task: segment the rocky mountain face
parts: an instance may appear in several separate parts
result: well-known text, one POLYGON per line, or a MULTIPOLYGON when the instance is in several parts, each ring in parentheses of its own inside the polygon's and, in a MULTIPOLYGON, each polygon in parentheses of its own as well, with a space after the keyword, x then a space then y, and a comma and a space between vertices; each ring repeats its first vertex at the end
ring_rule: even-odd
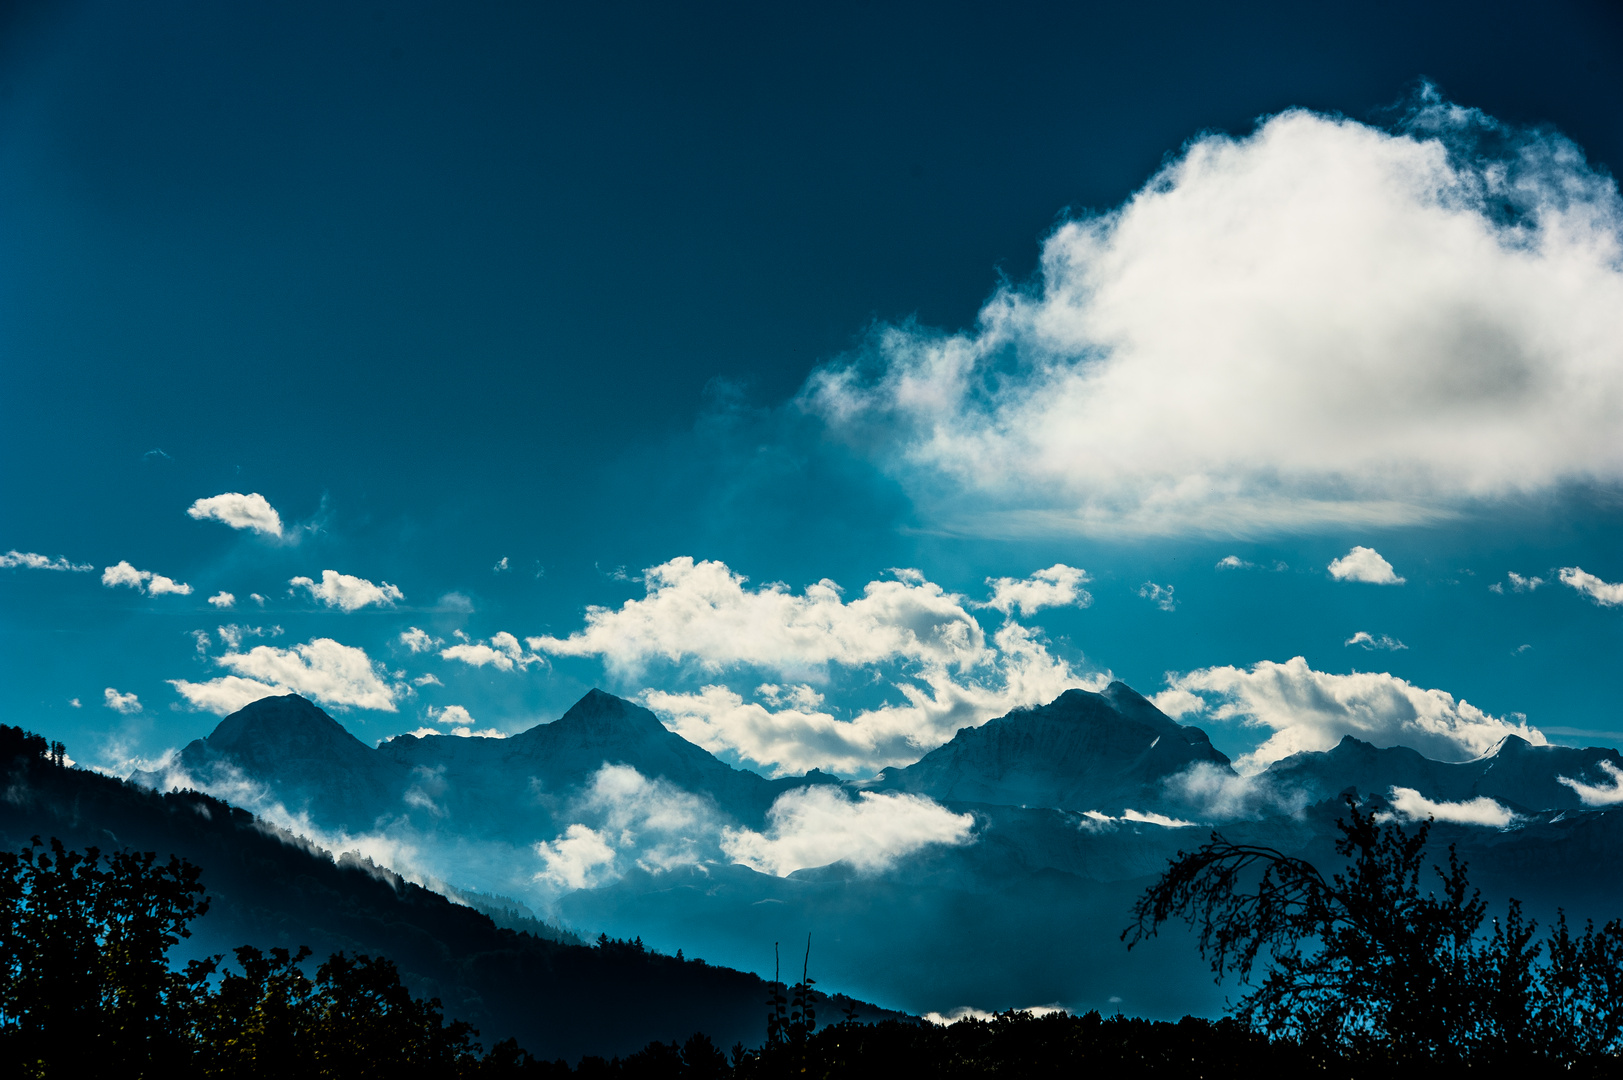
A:
POLYGON ((909 767, 886 770, 874 787, 926 795, 939 801, 1100 811, 1118 815, 1127 809, 1156 810, 1169 801, 1165 782, 1196 764, 1206 764, 1232 776, 1230 760, 1214 748, 1204 731, 1176 723, 1119 680, 1099 694, 1074 688, 1047 705, 1018 710, 978 727, 961 729, 952 740, 909 767))
POLYGON ((1330 798, 1351 786, 1363 793, 1385 794, 1395 787, 1410 788, 1435 801, 1460 802, 1488 796, 1520 813, 1586 809, 1575 787, 1560 782, 1562 777, 1592 786, 1610 787, 1610 779, 1599 763, 1606 761, 1623 767, 1623 757, 1615 750, 1597 747, 1536 746, 1517 736, 1508 734, 1491 752, 1471 761, 1459 763, 1436 762, 1406 747, 1379 748, 1348 735, 1332 750, 1296 754, 1275 763, 1264 775, 1283 789, 1300 791, 1311 803, 1330 798))

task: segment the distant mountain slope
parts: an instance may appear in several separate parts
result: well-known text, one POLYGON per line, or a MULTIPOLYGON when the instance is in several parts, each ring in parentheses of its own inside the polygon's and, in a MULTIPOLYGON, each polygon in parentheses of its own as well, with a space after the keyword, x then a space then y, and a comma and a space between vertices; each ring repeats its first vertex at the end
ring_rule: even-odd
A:
POLYGON ((1274 763, 1264 775, 1283 789, 1300 791, 1312 802, 1328 799, 1351 785, 1366 793, 1386 794, 1393 786, 1413 788, 1432 800, 1460 802, 1486 795, 1521 812, 1586 809, 1574 789, 1558 780, 1563 776, 1592 785, 1609 786, 1611 781, 1598 765, 1602 760, 1623 766, 1623 756, 1615 750, 1596 747, 1536 746, 1515 735, 1508 735, 1493 750, 1479 758, 1458 764, 1433 761, 1406 747, 1379 748, 1348 735, 1329 751, 1298 753, 1274 763))
MULTIPOLYGON (((208 737, 191 742, 180 752, 176 764, 189 777, 214 791, 228 791, 238 778, 262 785, 293 814, 304 813, 325 830, 369 831, 380 819, 419 818, 425 823, 525 844, 553 835, 555 823, 602 765, 628 765, 649 779, 660 779, 711 799, 724 814, 757 826, 774 799, 790 787, 839 781, 822 773, 773 781, 753 772, 736 769, 665 728, 648 709, 594 689, 556 721, 540 724, 507 739, 401 735, 375 748, 364 745, 314 704, 294 694, 260 699, 225 718, 208 737)), ((151 786, 161 786, 161 775, 141 772, 131 778, 151 786)))
MULTIPOLYGON (((487 1046, 508 1036, 545 1058, 630 1052, 655 1039, 670 1041, 702 1029, 721 1046, 762 1041, 767 985, 754 975, 623 946, 603 948, 564 944, 498 928, 487 917, 351 856, 335 862, 324 853, 218 800, 193 792, 162 795, 98 774, 55 766, 35 755, 0 750, 0 847, 17 851, 31 836, 60 837, 69 847, 127 848, 177 854, 199 866, 213 904, 183 947, 193 955, 224 952, 237 945, 312 947, 319 959, 338 949, 390 957, 415 993, 441 997, 448 1015, 473 1022, 487 1046)), ((896 1015, 862 1006, 864 1016, 896 1015)))
POLYGON ((924 794, 941 801, 1102 811, 1117 814, 1128 808, 1143 810, 1165 804, 1164 780, 1200 762, 1231 773, 1230 759, 1213 748, 1204 731, 1176 723, 1119 680, 1099 694, 1073 688, 1047 705, 1017 710, 976 728, 961 729, 952 740, 909 767, 884 770, 874 788, 924 794))

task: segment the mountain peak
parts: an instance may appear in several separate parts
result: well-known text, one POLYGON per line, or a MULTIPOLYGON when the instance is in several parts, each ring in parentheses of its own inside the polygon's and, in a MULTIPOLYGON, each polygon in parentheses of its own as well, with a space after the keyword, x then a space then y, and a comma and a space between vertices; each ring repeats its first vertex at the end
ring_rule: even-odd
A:
POLYGON ((224 718, 205 740, 211 750, 227 754, 260 756, 270 754, 302 758, 323 756, 335 753, 350 754, 356 749, 366 751, 367 747, 317 705, 296 693, 258 699, 224 718))

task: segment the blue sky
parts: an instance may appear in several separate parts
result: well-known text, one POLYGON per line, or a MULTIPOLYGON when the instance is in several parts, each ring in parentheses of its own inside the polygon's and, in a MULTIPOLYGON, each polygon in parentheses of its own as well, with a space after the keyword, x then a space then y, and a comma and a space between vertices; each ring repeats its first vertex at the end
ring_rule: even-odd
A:
POLYGON ((591 685, 647 701, 673 726, 741 765, 864 773, 1057 688, 1117 676, 1206 727, 1229 754, 1309 748, 1348 732, 1462 756, 1507 730, 1574 742, 1623 740, 1613 684, 1623 633, 1623 382, 1618 13, 1601 4, 1323 8, 1173 5, 1156 11, 867 5, 805 9, 606 7, 574 15, 498 6, 82 5, 5 16, 0 104, 0 552, 0 712, 111 768, 210 731, 220 709, 265 689, 301 689, 367 741, 422 728, 512 732, 557 715, 591 685))

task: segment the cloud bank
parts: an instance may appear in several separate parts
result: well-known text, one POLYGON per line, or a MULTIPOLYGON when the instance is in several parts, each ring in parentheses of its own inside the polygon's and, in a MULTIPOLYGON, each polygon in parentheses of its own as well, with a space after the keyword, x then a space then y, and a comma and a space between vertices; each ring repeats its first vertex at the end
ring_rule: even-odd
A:
POLYGON ((880 327, 865 348, 813 374, 797 401, 834 433, 875 456, 942 525, 970 533, 1237 534, 1434 521, 1473 502, 1567 483, 1623 480, 1623 208, 1615 181, 1587 164, 1577 146, 1552 133, 1517 131, 1427 94, 1396 131, 1296 109, 1268 118, 1248 137, 1200 136, 1116 211, 1063 224, 1044 242, 1036 281, 997 289, 971 330, 940 334, 909 324, 880 327))
POLYGON ((1391 674, 1357 673, 1338 675, 1312 670, 1301 656, 1284 663, 1262 661, 1248 670, 1230 666, 1208 668, 1168 677, 1169 689, 1152 700, 1169 715, 1203 715, 1217 721, 1233 721, 1272 732, 1259 748, 1235 761, 1241 772, 1253 772, 1297 752, 1329 750, 1348 734, 1381 747, 1406 745, 1435 760, 1460 761, 1483 755, 1511 733, 1541 746, 1547 742, 1543 734, 1522 720, 1494 717, 1442 690, 1419 688, 1391 674))
POLYGON ((1476 825, 1504 829, 1519 819, 1509 808, 1486 796, 1460 802, 1441 802, 1427 799, 1414 789, 1394 786, 1390 793, 1390 803, 1395 814, 1410 821, 1432 818, 1445 823, 1476 825))
POLYGON ((283 533, 283 525, 278 513, 263 496, 257 493, 225 493, 213 497, 197 499, 187 510, 187 515, 196 520, 216 520, 238 530, 247 529, 261 534, 280 538, 283 533))

